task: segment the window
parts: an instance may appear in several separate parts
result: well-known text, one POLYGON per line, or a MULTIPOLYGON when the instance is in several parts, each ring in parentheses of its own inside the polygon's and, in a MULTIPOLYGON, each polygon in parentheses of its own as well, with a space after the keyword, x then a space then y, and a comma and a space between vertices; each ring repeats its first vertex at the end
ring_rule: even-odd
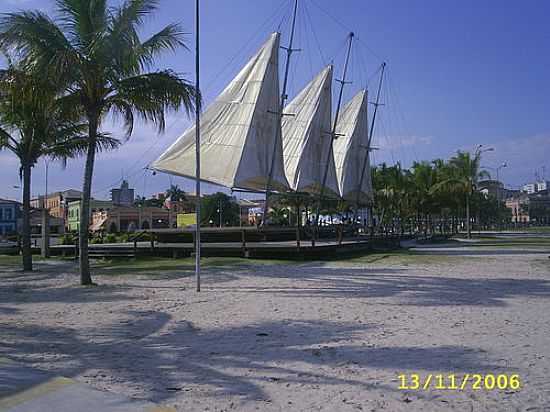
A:
POLYGON ((3 208, 0 208, 0 221, 3 220, 3 208))
POLYGON ((12 220, 13 216, 12 218, 12 210, 8 208, 7 210, 6 208, 4 213, 5 215, 5 220, 12 220))

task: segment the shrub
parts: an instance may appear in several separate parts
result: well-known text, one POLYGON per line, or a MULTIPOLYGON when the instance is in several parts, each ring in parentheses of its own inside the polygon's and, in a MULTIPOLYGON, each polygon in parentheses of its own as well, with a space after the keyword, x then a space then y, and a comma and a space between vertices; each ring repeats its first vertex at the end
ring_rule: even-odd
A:
POLYGON ((90 241, 91 244, 101 244, 103 243, 103 239, 100 237, 93 237, 90 241))
POLYGON ((73 245, 75 242, 75 238, 72 233, 65 233, 59 237, 59 241, 61 245, 73 245))
POLYGON ((117 242, 117 238, 116 234, 113 233, 109 233, 105 235, 104 240, 105 243, 115 243, 117 242))

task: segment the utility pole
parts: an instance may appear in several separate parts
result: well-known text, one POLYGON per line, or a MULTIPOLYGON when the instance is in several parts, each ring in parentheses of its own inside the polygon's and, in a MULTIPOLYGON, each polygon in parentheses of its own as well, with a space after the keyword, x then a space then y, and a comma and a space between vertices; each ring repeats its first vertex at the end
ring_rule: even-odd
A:
POLYGON ((196 0, 196 14, 195 18, 196 22, 196 41, 195 72, 196 81, 195 86, 195 138, 196 180, 196 187, 195 191, 196 197, 195 216, 196 214, 195 243, 195 265, 196 291, 200 293, 201 287, 200 276, 201 268, 201 264, 200 260, 201 256, 200 224, 201 210, 201 189, 200 178, 201 174, 200 169, 200 114, 201 110, 200 87, 200 41, 199 43, 200 15, 199 4, 200 0, 196 0))
POLYGON ((277 143, 281 137, 281 129, 280 125, 284 116, 283 112, 285 105, 285 103, 288 97, 286 93, 287 88, 290 64, 290 59, 293 52, 301 50, 299 49, 293 49, 293 45, 297 12, 298 4, 298 0, 295 0, 290 38, 288 47, 281 46, 282 49, 286 50, 286 54, 285 71, 280 103, 279 108, 279 112, 275 114, 279 117, 279 127, 276 128, 276 136, 274 143, 270 167, 266 184, 266 198, 264 204, 262 226, 266 224, 268 212, 268 205, 271 186, 273 175, 273 171, 275 164, 277 147, 277 143))
MULTIPOLYGON (((378 108, 381 104, 380 103, 381 92, 384 76, 386 66, 386 62, 383 62, 381 66, 381 72, 377 92, 376 99, 374 103, 373 102, 374 108, 373 117, 371 121, 371 126, 370 126, 367 144, 365 156, 361 172, 359 184, 357 190, 356 206, 354 224, 356 223, 358 214, 360 199, 360 193, 364 179, 366 171, 366 167, 368 163, 368 160, 372 146, 372 140, 374 133, 376 117, 377 117, 378 108)), ((372 219, 372 209, 369 217, 372 219)), ((368 108, 367 111, 368 114, 368 108)))
POLYGON ((317 228, 319 221, 319 216, 328 174, 329 164, 333 149, 333 143, 336 138, 336 129, 337 127, 343 94, 343 90, 346 83, 346 76, 351 52, 354 33, 350 32, 347 52, 343 70, 342 79, 336 79, 336 81, 340 83, 340 88, 335 118, 330 136, 330 144, 327 153, 326 163, 321 186, 320 191, 315 221, 315 229, 317 232, 317 228))

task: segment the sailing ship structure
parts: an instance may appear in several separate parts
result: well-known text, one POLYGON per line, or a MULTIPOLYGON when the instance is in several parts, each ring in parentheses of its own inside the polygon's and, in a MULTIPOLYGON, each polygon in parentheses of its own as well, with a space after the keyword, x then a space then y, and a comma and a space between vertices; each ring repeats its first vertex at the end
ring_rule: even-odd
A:
MULTIPOLYGON (((284 170, 279 115, 279 69, 278 60, 280 40, 280 33, 273 33, 267 41, 201 116, 201 141, 200 148, 202 168, 200 180, 231 188, 236 188, 254 191, 261 191, 265 189, 270 171, 273 156, 275 160, 271 172, 271 187, 277 191, 287 191, 289 186, 284 170)), ((194 179, 195 175, 195 126, 192 126, 165 151, 150 167, 155 170, 194 179)))
POLYGON ((328 176, 325 188, 327 196, 335 198, 340 197, 335 166, 330 144, 332 123, 331 119, 332 85, 333 66, 329 65, 320 72, 285 108, 282 122, 283 144, 283 157, 286 175, 293 191, 316 194, 320 193, 322 180, 326 169, 328 168, 328 176))
POLYGON ((334 154, 337 178, 340 196, 347 201, 362 204, 369 204, 372 200, 372 181, 370 169, 369 152, 368 102, 368 92, 364 89, 358 92, 344 107, 341 113, 336 132, 341 138, 336 139, 334 143, 334 154))
MULTIPOLYGON (((332 64, 325 67, 285 106, 289 58, 287 57, 282 95, 279 84, 279 63, 280 33, 271 33, 267 40, 213 102, 203 113, 200 123, 200 152, 202 168, 200 180, 238 190, 266 193, 266 199, 270 192, 296 192, 349 201, 357 207, 368 205, 372 200, 372 186, 370 174, 369 149, 368 99, 366 90, 361 90, 340 110, 342 90, 334 118, 332 112, 332 96, 333 68, 332 64)), ((189 178, 195 179, 195 127, 191 126, 150 167, 155 170, 189 178)), ((342 88, 346 84, 344 68, 343 80, 339 80, 342 88)), ((351 48, 352 32, 345 67, 351 48)))

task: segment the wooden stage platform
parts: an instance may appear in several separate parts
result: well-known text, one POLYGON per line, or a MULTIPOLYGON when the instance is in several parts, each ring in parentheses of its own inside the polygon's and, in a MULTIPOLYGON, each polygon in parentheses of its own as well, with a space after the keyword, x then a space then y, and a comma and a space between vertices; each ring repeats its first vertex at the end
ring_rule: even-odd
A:
MULTIPOLYGON (((364 253, 374 249, 396 248, 399 244, 399 239, 390 237, 371 237, 364 235, 349 236, 343 228, 320 231, 318 240, 311 241, 311 232, 304 228, 274 228, 262 229, 245 227, 247 228, 201 228, 201 256, 219 256, 261 258, 302 259, 332 258, 344 255, 364 253)), ((191 256, 194 252, 194 231, 190 229, 163 229, 143 231, 135 235, 134 242, 105 244, 89 244, 90 257, 120 257, 161 256, 178 258, 191 256)), ((50 247, 51 255, 74 256, 77 252, 77 247, 73 245, 59 245, 50 247)))

